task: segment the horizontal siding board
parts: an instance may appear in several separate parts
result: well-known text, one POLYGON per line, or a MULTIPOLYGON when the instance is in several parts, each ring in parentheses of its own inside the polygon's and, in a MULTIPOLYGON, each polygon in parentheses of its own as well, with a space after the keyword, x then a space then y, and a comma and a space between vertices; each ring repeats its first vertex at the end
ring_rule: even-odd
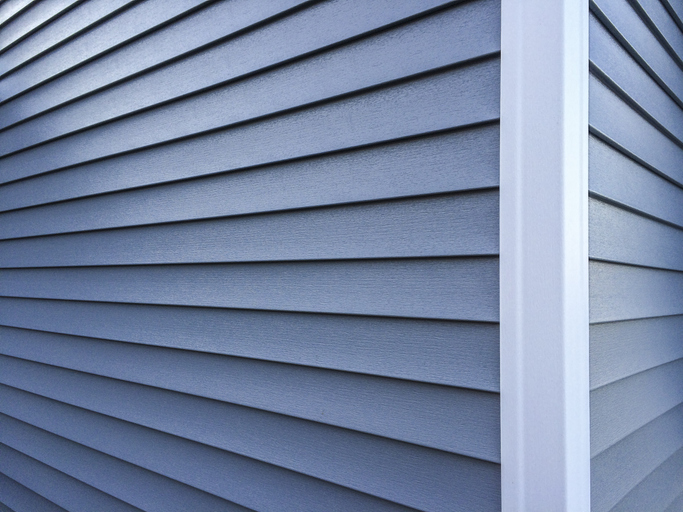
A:
POLYGON ((593 512, 607 512, 646 477, 683 446, 683 403, 665 413, 591 460, 591 472, 592 499, 591 508, 593 512))
MULTIPOLYGON (((59 338, 65 354, 53 354, 49 359, 39 355, 30 356, 35 360, 80 371, 167 389, 333 425, 499 463, 499 402, 497 394, 354 374, 213 355, 182 352, 167 349, 82 339, 64 339, 64 335, 51 335, 59 338), (75 346, 84 351, 80 356, 75 346)), ((22 387, 29 385, 26 378, 41 379, 40 375, 49 373, 48 368, 0 356, 11 386, 21 378, 22 387), (26 376, 15 375, 20 371, 26 372, 26 376)), ((29 348, 14 350, 3 343, 3 353, 27 357, 29 348)), ((80 378, 73 372, 61 372, 56 375, 63 382, 70 380, 76 382, 80 378)), ((36 346, 34 334, 33 345, 30 337, 22 336, 28 346, 36 346)))
POLYGON ((679 5, 677 2, 669 0, 661 0, 662 3, 675 21, 683 31, 683 6, 679 5))
POLYGON ((675 499, 681 488, 681 481, 683 481, 683 448, 672 456, 637 486, 613 508, 613 512, 624 512, 654 510, 664 510, 675 499))
POLYGON ((592 193, 664 221, 683 227, 683 189, 662 178, 594 136, 589 140, 590 182, 589 186, 592 193))
MULTIPOLYGON (((103 195, 0 215, 0 237, 6 238, 235 215, 418 195, 497 187, 499 182, 499 130, 497 124, 391 143, 241 171, 103 195)), ((98 180, 81 179, 85 176, 74 169, 21 181, 0 187, 0 208, 9 209, 82 196, 113 189, 135 186, 149 179, 142 175, 125 175, 118 179, 113 171, 108 177, 98 172, 98 180)))
POLYGON ((23 239, 0 241, 0 267, 38 267, 251 261, 267 261, 448 256, 453 255, 496 255, 498 251, 498 192, 478 192, 474 193, 336 207, 311 209, 263 215, 253 215, 191 222, 23 239))
POLYGON ((17 16, 32 3, 32 0, 6 0, 0 4, 0 28, 4 25, 8 23, 13 17, 17 16))
POLYGON ((591 452, 593 456, 597 455, 669 410, 683 402, 683 359, 679 359, 602 387, 591 392, 591 452))
POLYGON ((16 44, 47 23, 52 19, 81 0, 41 0, 32 4, 30 8, 22 12, 2 27, 0 41, 0 52, 16 44))
POLYGON ((178 0, 171 3, 148 0, 134 4, 132 9, 126 10, 105 23, 93 28, 77 38, 51 52, 43 58, 36 60, 0 81, 0 97, 8 108, 4 108, 1 117, 5 117, 7 110, 13 110, 16 106, 10 108, 8 102, 29 89, 93 58, 100 54, 109 52, 114 47, 129 41, 201 4, 204 0, 178 0))
POLYGON ((92 0, 79 4, 31 36, 30 40, 23 44, 17 45, 0 54, 0 79, 20 66, 61 44, 66 40, 73 38, 76 34, 86 29, 135 0, 92 0))
POLYGON ((140 509, 123 502, 60 472, 5 445, 0 444, 0 471, 20 482, 64 509, 73 512, 90 512, 98 510, 116 512, 131 512, 140 511, 140 509))
POLYGON ((675 101, 666 93, 628 53, 620 44, 595 17, 591 15, 590 22, 590 51, 591 63, 610 79, 613 83, 612 87, 618 88, 620 93, 625 95, 671 134, 677 138, 679 142, 683 144, 683 112, 675 101))
POLYGON ((657 36, 661 44, 671 52, 679 61, 679 66, 683 60, 683 33, 671 14, 661 0, 639 0, 634 4, 636 9, 653 30, 657 36))
POLYGON ((65 46, 47 55, 38 63, 7 78, 5 87, 15 90, 7 95, 25 93, 11 98, 10 102, 0 106, 0 115, 4 116, 0 128, 5 128, 69 102, 73 102, 94 92, 131 78, 170 60, 175 60, 187 52, 192 52, 218 39, 228 37, 274 16, 280 16, 287 11, 302 4, 302 0, 281 0, 259 3, 252 1, 247 4, 244 0, 226 2, 198 1, 185 5, 181 10, 173 9, 169 16, 157 11, 161 3, 148 0, 141 4, 137 2, 128 10, 83 34, 65 46), (121 26, 133 16, 147 16, 148 20, 136 20, 137 28, 121 26))
MULTIPOLYGON (((109 411, 118 403, 109 415, 179 436, 294 470, 354 489, 426 510, 445 510, 443 506, 455 507, 470 498, 469 504, 485 502, 493 509, 499 495, 496 488, 499 473, 497 465, 364 435, 355 432, 297 420, 285 417, 184 396, 150 388, 137 387, 133 390, 130 384, 112 382, 111 392, 106 392, 102 400, 95 398, 96 410, 109 411), (125 399, 130 392, 135 392, 136 402, 125 399), (483 484, 485 490, 472 493, 473 489, 483 484)), ((11 405, 19 402, 20 396, 26 405, 21 412, 24 421, 45 423, 47 427, 70 437, 71 422, 89 426, 88 430, 97 431, 99 424, 107 421, 103 418, 51 400, 0 385, 0 393, 7 398, 5 409, 17 409, 11 405)), ((254 484, 258 485, 262 477, 256 476, 254 484)))
MULTIPOLYGON (((172 84, 185 85, 185 93, 245 74, 319 49, 439 7, 448 0, 429 0, 417 3, 404 0, 389 2, 384 0, 370 4, 356 0, 340 0, 324 2, 304 2, 297 0, 262 1, 258 4, 252 0, 220 2, 153 33, 67 74, 17 100, 24 114, 19 118, 9 109, 0 108, 0 117, 9 116, 0 126, 8 126, 27 116, 32 116, 96 90, 108 88, 112 83, 134 79, 127 89, 159 78, 161 91, 168 91, 172 84), (307 3, 306 9, 262 27, 262 22, 273 17, 279 17, 290 9, 307 3), (215 66, 215 61, 230 61, 231 66, 215 66), (310 31, 311 26, 326 26, 325 31, 310 31), (133 78, 137 75, 143 75, 141 81, 133 78), (195 55, 197 49, 204 49, 201 53, 195 55), (237 36, 246 31, 245 37, 237 36)), ((128 97, 122 106, 136 100, 128 97)), ((169 97, 183 93, 178 90, 169 97)))
POLYGON ((683 168, 681 164, 683 157, 683 149, 632 109, 594 76, 590 76, 590 124, 592 129, 597 131, 626 150, 628 154, 645 163, 662 175, 679 185, 683 187, 683 168))
MULTIPOLYGON (((216 265, 106 267, 102 268, 23 269, 3 270, 0 282, 0 295, 5 296, 140 303, 302 311, 485 321, 498 322, 498 259, 492 257, 478 258, 320 262, 224 264, 216 265)), ((676 283, 668 279, 670 290, 676 289, 676 283)), ((661 279, 669 278, 666 272, 661 279)))
MULTIPOLYGON (((206 137, 173 146, 178 149, 198 144, 219 144, 222 155, 233 154, 232 163, 240 166, 267 163, 276 160, 337 149, 497 119, 499 112, 499 80, 500 68, 498 58, 485 61, 375 90, 319 106, 315 105, 294 112, 225 129, 206 137)), ((102 128, 90 130, 0 159, 5 171, 3 182, 21 178, 165 141, 186 134, 183 119, 191 117, 203 118, 195 112, 188 111, 163 126, 155 126, 156 130, 149 130, 149 115, 128 118, 102 128)))
POLYGON ((12 512, 65 512, 65 510, 0 472, 0 496, 1 504, 4 508, 0 508, 0 510, 12 512))
MULTIPOLYGON (((683 271, 683 229, 670 226, 595 199, 589 199, 589 252, 591 258, 643 266, 683 271)), ((3 246, 0 242, 0 255, 3 246)))
POLYGON ((678 101, 679 105, 683 105, 683 71, 672 57, 661 45, 655 36, 645 24, 628 2, 624 0, 592 0, 591 9, 607 26, 644 68, 678 101))
POLYGON ((30 329, 137 343, 141 344, 281 362, 470 388, 495 392, 499 391, 499 327, 495 324, 406 319, 220 309, 98 303, 46 300, 0 298, 0 324, 30 329))
POLYGON ((682 493, 666 508, 665 512, 678 512, 683 509, 683 493, 682 493))
MULTIPOLYGON (((0 442, 89 485, 149 512, 200 510, 235 511, 245 511, 249 510, 217 497, 150 471, 40 429, 0 413, 0 442)), ((98 433, 103 440, 108 438, 98 433)))
MULTIPOLYGON (((178 482, 179 493, 187 489, 214 499, 213 507, 207 508, 198 505, 194 510, 262 510, 281 510, 285 511, 318 510, 342 511, 347 509, 407 512, 408 508, 291 472, 183 439, 95 413, 53 402, 49 408, 51 415, 36 414, 31 409, 32 403, 28 399, 24 408, 42 428, 48 439, 59 438, 62 443, 79 443, 88 453, 94 450, 178 482), (231 508, 230 497, 243 504, 231 508), (226 500, 223 504, 215 496, 226 500), (108 436, 102 436, 100 432, 107 432, 108 436), (272 492, 262 492, 265 488, 272 492)), ((10 423, 10 429, 16 430, 30 423, 8 422, 5 415, 0 415, 0 423, 10 423)), ((40 405, 46 406, 45 400, 40 405)))
MULTIPOLYGON (((235 83, 178 101, 155 111, 138 115, 131 131, 138 139, 143 131, 134 126, 147 125, 177 127, 164 135, 156 132, 155 139, 162 140, 234 123, 324 99, 499 51, 499 3, 493 0, 483 0, 470 3, 345 45, 235 83), (305 82, 307 87, 298 87, 305 82)), ((275 45, 266 38, 260 44, 247 34, 243 43, 238 39, 231 42, 226 55, 213 55, 212 62, 231 62, 230 66, 208 66, 204 55, 190 57, 184 65, 176 63, 86 98, 0 133, 0 153, 7 154, 175 98, 258 69, 259 61, 269 62, 277 59, 271 55, 273 47, 285 52, 285 45, 275 45), (215 70, 216 78, 205 70, 215 70)), ((283 42, 293 38, 286 33, 277 35, 283 42)), ((114 126, 105 125, 98 130, 117 130, 114 126)))
POLYGON ((591 389, 595 389, 640 372, 683 358, 683 315, 675 316, 599 324, 590 326, 590 371, 591 389))
POLYGON ((594 261, 590 262, 590 298, 591 304, 590 319, 591 323, 606 322, 662 316, 678 315, 683 313, 683 296, 681 292, 683 285, 683 272, 637 267, 594 261))

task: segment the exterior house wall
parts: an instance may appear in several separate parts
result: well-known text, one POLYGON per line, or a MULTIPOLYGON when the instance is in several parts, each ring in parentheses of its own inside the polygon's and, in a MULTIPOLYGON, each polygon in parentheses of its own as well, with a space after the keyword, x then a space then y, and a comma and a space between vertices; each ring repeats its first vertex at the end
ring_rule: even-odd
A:
POLYGON ((590 35, 590 227, 591 287, 590 300, 592 504, 593 512, 614 511, 681 510, 681 485, 683 478, 683 58, 683 22, 668 0, 597 0, 591 4, 590 35))
POLYGON ((500 1, 447 2, 442 0, 338 0, 318 2, 292 0, 39 2, 29 7, 11 0, 0 6, 0 376, 0 501, 13 510, 471 510, 500 510, 499 327, 499 190, 500 1))

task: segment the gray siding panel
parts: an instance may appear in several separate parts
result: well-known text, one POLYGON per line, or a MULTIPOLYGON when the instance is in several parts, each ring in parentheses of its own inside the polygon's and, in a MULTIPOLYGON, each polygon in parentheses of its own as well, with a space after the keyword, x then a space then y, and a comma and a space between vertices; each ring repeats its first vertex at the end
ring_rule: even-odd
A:
MULTIPOLYGON (((254 41, 251 32, 243 43, 240 38, 232 40, 221 54, 194 55, 173 64, 83 99, 0 133, 0 154, 12 153, 84 128, 156 106, 216 85, 228 84, 200 95, 178 101, 157 112, 136 116, 136 123, 163 126, 180 125, 183 131, 165 135, 171 138, 245 120, 343 94, 497 51, 497 24, 491 22, 499 17, 496 2, 486 0, 458 9, 446 11, 304 59, 267 72, 258 72, 273 62, 287 60, 287 55, 271 56, 273 34, 288 42, 297 26, 283 27, 259 41, 254 41), (235 65, 228 68, 213 66, 215 77, 206 72, 206 60, 221 61, 234 61, 238 55, 244 70, 235 65), (226 102, 238 107, 224 112, 215 107, 226 102), (363 72, 358 72, 357 63, 361 58, 366 63, 363 72), (309 88, 296 88, 303 80, 309 83, 309 88), (401 53, 400 61, 391 57, 401 53), (184 120, 183 113, 192 113, 184 120), (173 81, 168 77, 183 77, 173 81), (167 125, 165 120, 172 120, 173 124, 167 125), (255 73, 254 78, 243 78, 255 73)), ((108 137, 120 138, 116 127, 133 132, 140 145, 140 133, 124 121, 115 125, 102 127, 108 137)), ((303 49, 294 47, 292 53, 296 56, 303 49)), ((154 137, 163 140, 164 135, 155 132, 154 137)), ((97 136, 88 132, 88 139, 97 136)), ((267 26, 273 31, 277 24, 267 26)))
MULTIPOLYGON (((610 509, 652 472, 683 447, 683 438, 680 426, 683 422, 683 405, 679 405, 658 417, 611 448, 604 451, 593 460, 591 475, 594 499, 593 507, 600 510, 610 509), (673 436, 671 432, 677 432, 679 436, 673 436), (642 446, 648 446, 647 450, 643 450, 642 446)), ((644 507, 638 510, 655 510, 657 509, 644 507)))
MULTIPOLYGON (((21 412, 10 405, 4 410, 12 410, 12 415, 88 445, 175 477, 184 482, 194 478, 196 486, 209 485, 215 494, 229 496, 244 503, 245 497, 261 488, 273 488, 283 492, 301 494, 299 503, 321 498, 316 494, 330 492, 332 500, 342 500, 332 508, 344 510, 344 497, 354 500, 370 510, 373 502, 382 510, 383 502, 370 496, 411 504, 420 509, 448 510, 454 504, 465 507, 475 494, 475 501, 493 503, 499 474, 497 465, 327 426, 214 401, 197 399, 185 395, 73 373, 73 385, 93 386, 86 395, 77 399, 84 405, 94 404, 98 414, 57 401, 60 396, 68 396, 64 389, 50 389, 49 383, 28 383, 28 387, 54 398, 49 399, 5 386, 0 387, 3 397, 20 399, 27 404, 21 412), (108 428, 156 446, 151 450, 140 447, 118 447, 117 439, 99 440, 97 436, 73 432, 75 422, 91 426, 86 431, 108 428), (177 470, 171 466, 173 459, 163 450, 186 450, 188 459, 177 470), (202 464, 223 466, 213 478, 197 478, 208 469, 196 468, 202 464), (133 404, 121 393, 134 386, 141 399, 133 404), (226 479, 223 474, 242 472, 247 481, 226 479), (413 492, 415 482, 420 482, 421 493, 413 492), (327 450, 317 448, 322 440, 327 450), (46 420, 43 410, 51 411, 46 420), (180 411, 179 417, 172 411, 180 411)), ((275 493, 261 499, 276 500, 282 498, 275 493)), ((277 510, 281 508, 271 505, 256 509, 277 510)), ((328 509, 308 506, 302 509, 328 509)))
POLYGON ((0 6, 0 27, 2 27, 9 23, 9 21, 20 14, 23 10, 28 8, 32 0, 5 0, 0 6))
POLYGON ((497 324, 345 315, 330 315, 212 308, 176 307, 49 300, 0 298, 0 324, 28 329, 241 357, 282 362, 324 368, 498 392, 498 349, 499 330, 497 324))
POLYGON ((30 44, 17 45, 0 54, 0 78, 15 71, 20 67, 63 44, 70 39, 78 36, 81 32, 89 29, 113 15, 120 9, 124 8, 134 0, 93 0, 86 2, 80 3, 31 36, 30 44))
MULTIPOLYGON (((683 449, 680 449, 643 480, 613 508, 614 512, 636 512, 646 510, 665 510, 676 498, 681 488, 681 481, 683 481, 683 449)), ((677 432, 680 438, 680 426, 677 432)), ((681 508, 673 508, 674 512, 681 508)))
POLYGON ((0 446, 11 468, 34 468, 30 496, 41 495, 70 510, 110 510, 97 499, 143 510, 347 510, 500 511, 499 294, 499 191, 500 1, 307 1, 93 0, 77 4, 0 55, 0 446), (65 482, 59 490, 49 489, 49 480, 65 482))
MULTIPOLYGON (((117 46, 133 41, 141 35, 203 3, 201 0, 175 0, 171 2, 156 2, 152 0, 146 0, 135 4, 107 22, 92 28, 73 40, 19 70, 0 81, 0 97, 3 105, 2 116, 8 122, 17 121, 31 114, 30 110, 26 111, 12 102, 16 97, 65 73, 100 55, 108 53, 117 46), (6 112, 14 112, 8 118, 6 112)), ((23 44, 30 45, 32 41, 28 40, 23 44)))
MULTIPOLYGON (((277 160, 307 155, 493 120, 499 116, 499 63, 497 58, 416 78, 321 105, 316 104, 261 120, 250 116, 233 118, 233 111, 219 108, 223 103, 203 106, 204 117, 192 109, 183 110, 181 104, 168 105, 159 111, 148 111, 134 117, 124 118, 111 125, 93 129, 0 159, 4 171, 2 181, 6 182, 178 139, 180 143, 172 146, 189 156, 207 142, 220 145, 222 155, 233 156, 222 165, 227 168, 268 163, 277 160), (184 137, 219 128, 223 130, 185 141, 184 137), (480 84, 475 89, 471 83, 480 84)), ((273 111, 268 108, 254 116, 263 116, 273 111)), ((237 103, 234 111, 243 110, 237 103)), ((296 103, 282 108, 296 107, 296 103)), ((249 110, 263 108, 256 105, 249 110)))
MULTIPOLYGON (((498 251, 498 192, 494 191, 357 205, 192 222, 4 241, 0 241, 0 267, 43 267, 109 265, 135 265, 159 263, 195 263, 283 260, 340 259, 466 255, 496 255, 498 251)), ((673 242, 671 250, 678 248, 673 242)))
POLYGON ((13 479, 28 486, 34 486, 35 491, 65 509, 74 512, 91 512, 95 510, 103 510, 115 512, 139 512, 139 509, 112 497, 98 490, 60 472, 5 445, 0 444, 0 472, 5 472, 13 479))
MULTIPOLYGON (((205 510, 227 510, 244 511, 245 509, 220 498, 151 471, 75 442, 1 413, 0 414, 0 442, 91 486, 98 488, 119 499, 144 510, 157 511, 185 511, 198 508, 205 510)), ((99 436, 105 441, 106 436, 99 436)))
MULTIPOLYGON (((10 269, 2 272, 0 296, 199 306, 371 315, 496 322, 498 318, 498 259, 493 257, 480 258, 315 261, 311 262, 245 263, 205 265, 156 265, 150 266, 10 269)), ((675 289, 676 284, 662 274, 661 279, 675 289)), ((623 304, 622 309, 629 308, 630 304, 623 304)))
POLYGON ((0 52, 5 51, 20 42, 64 12, 81 0, 41 0, 31 4, 29 8, 23 11, 4 25, 0 34, 0 52))
POLYGON ((0 472, 0 494, 5 505, 0 510, 11 512, 64 512, 65 510, 40 495, 36 493, 0 472))
POLYGON ((670 6, 660 0, 601 0, 591 3, 590 38, 591 77, 590 86, 590 282, 592 511, 637 511, 666 509, 683 490, 680 472, 683 443, 683 277, 683 130, 683 71, 681 58, 683 27, 670 6))
MULTIPOLYGON (((249 74, 368 33, 444 4, 446 0, 375 2, 371 4, 356 0, 339 0, 323 3, 298 0, 258 1, 208 3, 207 8, 119 48, 72 71, 52 83, 16 100, 15 108, 0 109, 0 116, 9 115, 1 126, 6 126, 80 98, 91 104, 84 96, 97 91, 105 95, 113 95, 123 102, 120 108, 132 105, 150 105, 150 95, 155 96, 155 91, 144 87, 155 84, 169 99, 249 74), (216 60, 231 61, 231 66, 215 66, 216 60), (310 26, 326 26, 326 31, 311 31, 310 26), (127 90, 129 95, 123 99, 118 92, 127 90), (17 115, 16 108, 25 111, 26 115, 17 115), (298 7, 302 5, 309 7, 301 12, 298 7), (290 9, 294 12, 280 20, 290 9), (275 23, 263 23, 271 18, 275 23)), ((106 51, 119 42, 107 45, 108 34, 119 37, 128 21, 115 19, 106 28, 107 34, 93 34, 89 37, 106 51)), ((139 11, 147 5, 143 3, 139 9, 131 12, 131 19, 147 14, 139 11)), ((54 65, 65 71, 63 59, 53 59, 54 65)), ((90 41, 78 39, 78 43, 86 49, 90 41)), ((75 52, 69 48, 65 57, 72 59, 75 52)), ((94 101, 105 96, 97 95, 94 101)), ((45 73, 39 69, 34 73, 45 73)))
POLYGON ((179 181, 177 175, 160 175, 159 180, 175 180, 145 187, 151 176, 144 174, 123 174, 130 160, 122 159, 120 167, 92 165, 16 182, 0 187, 0 208, 20 210, 0 214, 0 238, 10 238, 207 218, 420 195, 498 187, 499 132, 497 124, 376 145, 302 159, 179 181), (88 181, 85 177, 94 171, 100 179, 88 181))

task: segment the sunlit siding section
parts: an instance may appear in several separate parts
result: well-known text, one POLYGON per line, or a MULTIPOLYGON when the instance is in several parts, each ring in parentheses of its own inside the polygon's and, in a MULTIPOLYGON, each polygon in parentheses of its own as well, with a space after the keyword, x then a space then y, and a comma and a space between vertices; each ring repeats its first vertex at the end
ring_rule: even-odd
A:
POLYGON ((591 364, 592 511, 639 511, 680 510, 674 503, 683 491, 683 37, 683 24, 676 10, 665 0, 598 0, 591 4, 590 37, 591 76, 590 89, 590 154, 591 364))
MULTIPOLYGON (((0 481, 12 510, 65 510, 491 511, 500 510, 498 203, 499 164, 500 0, 333 0, 127 1, 79 1, 0 55, 0 481)), ((12 15, 18 24, 33 6, 12 15)))

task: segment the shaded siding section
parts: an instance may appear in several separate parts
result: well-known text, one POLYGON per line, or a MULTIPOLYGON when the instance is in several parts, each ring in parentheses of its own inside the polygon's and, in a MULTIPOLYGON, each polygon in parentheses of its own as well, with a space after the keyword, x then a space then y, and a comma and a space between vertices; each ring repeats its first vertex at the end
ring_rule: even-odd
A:
POLYGON ((590 35, 590 225, 591 397, 592 509, 596 511, 649 511, 680 510, 683 458, 683 27, 672 3, 663 0, 597 0, 591 4, 590 35))
MULTIPOLYGON (((445 1, 156 1, 95 0, 74 3, 34 31, 0 51, 0 484, 15 510, 355 510, 500 510, 500 468, 498 279, 500 4, 499 0, 445 1)), ((10 26, 32 11, 1 9, 10 26)))

